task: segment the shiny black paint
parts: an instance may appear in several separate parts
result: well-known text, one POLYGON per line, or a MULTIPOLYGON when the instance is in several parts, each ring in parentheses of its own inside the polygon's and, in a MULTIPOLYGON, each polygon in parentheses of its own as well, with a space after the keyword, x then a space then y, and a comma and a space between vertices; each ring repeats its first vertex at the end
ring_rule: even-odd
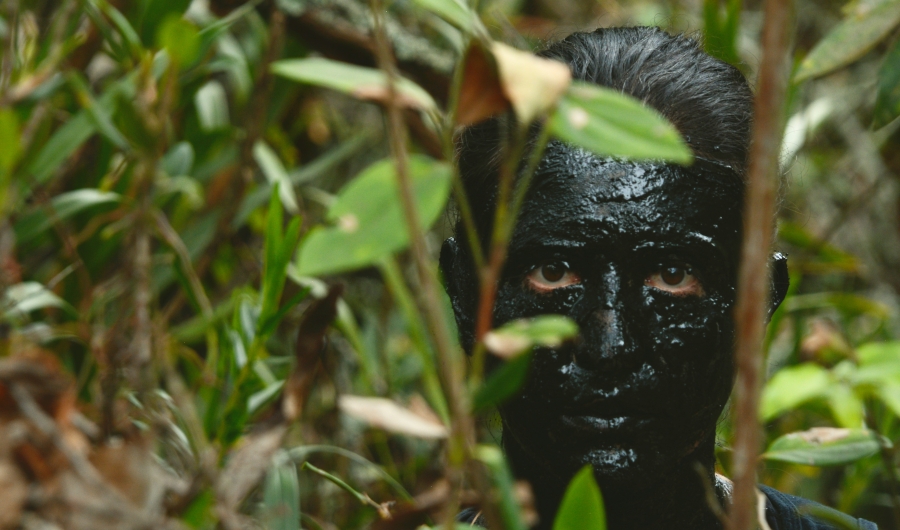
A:
MULTIPOLYGON (((732 355, 734 337, 732 315, 741 236, 742 182, 729 168, 700 161, 690 168, 602 159, 553 141, 548 147, 517 223, 493 314, 497 326, 514 319, 550 313, 568 315, 580 325, 579 339, 559 348, 536 350, 529 379, 520 393, 501 407, 504 447, 517 474, 533 483, 543 527, 549 527, 566 483, 582 465, 591 464, 605 497, 611 528, 715 528, 718 524, 706 506, 701 478, 713 483, 715 425, 731 390, 734 369, 732 355), (644 284, 648 277, 670 263, 689 265, 703 284, 704 296, 677 296, 644 284), (563 260, 580 276, 581 282, 542 294, 528 287, 525 276, 537 266, 563 260)), ((464 345, 470 346, 475 293, 471 265, 451 239, 443 250, 441 259, 464 345)))

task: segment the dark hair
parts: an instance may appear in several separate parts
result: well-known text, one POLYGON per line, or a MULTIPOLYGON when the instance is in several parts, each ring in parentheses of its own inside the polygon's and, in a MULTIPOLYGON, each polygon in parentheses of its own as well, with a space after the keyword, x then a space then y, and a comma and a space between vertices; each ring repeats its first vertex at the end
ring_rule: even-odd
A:
MULTIPOLYGON (((538 55, 564 62, 570 66, 574 78, 612 88, 639 99, 662 114, 678 128, 696 156, 728 167, 742 179, 746 173, 752 114, 752 93, 743 74, 736 68, 705 53, 697 40, 684 35, 671 35, 656 27, 599 28, 591 33, 574 33, 540 51, 538 55)), ((481 238, 490 233, 497 188, 498 169, 501 158, 501 140, 512 117, 508 115, 491 119, 467 128, 458 139, 458 165, 481 238)), ((458 225, 457 236, 463 235, 458 225)))

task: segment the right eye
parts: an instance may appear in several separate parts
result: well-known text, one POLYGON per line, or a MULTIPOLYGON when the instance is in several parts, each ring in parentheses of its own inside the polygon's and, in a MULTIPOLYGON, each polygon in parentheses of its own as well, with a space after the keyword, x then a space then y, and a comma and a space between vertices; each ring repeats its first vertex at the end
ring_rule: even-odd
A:
POLYGON ((527 283, 529 288, 540 293, 545 293, 560 288, 575 284, 580 283, 581 279, 570 267, 568 263, 561 261, 549 262, 534 268, 526 276, 527 283))

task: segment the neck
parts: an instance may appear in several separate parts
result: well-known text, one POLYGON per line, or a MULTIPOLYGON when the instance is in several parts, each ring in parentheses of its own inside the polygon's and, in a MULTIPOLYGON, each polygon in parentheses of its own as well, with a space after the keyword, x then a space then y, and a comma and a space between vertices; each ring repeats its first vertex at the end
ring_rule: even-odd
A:
MULTIPOLYGON (((655 473, 653 479, 629 484, 601 484, 607 519, 607 527, 611 530, 689 528, 699 530, 719 530, 723 527, 710 509, 707 497, 708 488, 713 488, 720 505, 724 504, 725 493, 716 484, 714 473, 714 438, 710 438, 674 466, 660 473, 655 473)), ((535 530, 551 529, 568 481, 547 470, 521 449, 515 441, 504 439, 504 446, 511 465, 518 478, 527 480, 531 484, 540 521, 535 530)))

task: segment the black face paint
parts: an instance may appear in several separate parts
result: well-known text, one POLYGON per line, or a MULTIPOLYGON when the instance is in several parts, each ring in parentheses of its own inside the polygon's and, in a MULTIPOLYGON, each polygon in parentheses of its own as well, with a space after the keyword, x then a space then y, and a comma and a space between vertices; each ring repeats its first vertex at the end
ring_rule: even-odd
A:
POLYGON ((698 458, 711 467, 715 423, 729 395, 733 379, 733 307, 740 240, 742 185, 735 175, 701 162, 690 168, 600 159, 583 151, 551 142, 520 215, 497 296, 494 316, 496 325, 515 319, 551 313, 569 316, 581 326, 578 340, 557 349, 535 351, 530 378, 520 394, 501 407, 506 450, 542 470, 541 475, 565 480, 585 464, 592 464, 605 496, 610 488, 642 489, 673 469, 698 458), (550 279, 560 278, 559 267, 565 265, 578 280, 553 289, 534 289, 533 279, 545 280, 534 272, 547 263, 550 279), (688 273, 702 286, 691 294, 674 294, 658 279, 682 280, 688 273))

